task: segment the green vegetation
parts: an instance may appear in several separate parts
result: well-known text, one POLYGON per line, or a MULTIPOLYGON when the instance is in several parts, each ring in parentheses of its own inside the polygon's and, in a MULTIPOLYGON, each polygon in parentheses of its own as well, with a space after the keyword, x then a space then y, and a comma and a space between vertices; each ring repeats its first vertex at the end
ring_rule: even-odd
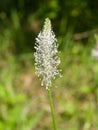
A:
POLYGON ((54 81, 54 85, 52 88, 52 95, 54 99, 54 105, 55 109, 57 126, 58 130, 98 130, 98 69, 98 60, 91 56, 91 51, 96 45, 96 41, 93 35, 98 32, 98 4, 97 0, 92 1, 84 0, 44 0, 40 1, 30 0, 19 0, 15 1, 11 0, 4 0, 0 2, 0 130, 52 130, 52 125, 50 111, 48 103, 47 93, 45 87, 40 87, 40 82, 35 74, 34 63, 34 55, 33 57, 34 49, 35 39, 41 28, 46 17, 48 17, 52 20, 53 29, 58 39, 59 49, 60 52, 59 55, 61 59, 62 78, 58 78, 54 81))

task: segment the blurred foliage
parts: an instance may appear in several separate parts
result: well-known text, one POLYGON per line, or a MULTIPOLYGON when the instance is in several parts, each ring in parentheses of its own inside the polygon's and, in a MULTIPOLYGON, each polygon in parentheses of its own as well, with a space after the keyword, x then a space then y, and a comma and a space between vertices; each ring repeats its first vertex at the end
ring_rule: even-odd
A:
POLYGON ((40 83, 35 75, 34 71, 34 58, 33 56, 35 39, 37 35, 42 27, 45 18, 48 17, 51 19, 54 31, 58 39, 61 61, 62 77, 54 81, 53 96, 54 100, 56 117, 58 126, 58 130, 98 130, 98 77, 98 61, 91 56, 92 48, 96 46, 97 42, 95 36, 94 38, 95 32, 98 36, 98 1, 96 0, 43 0, 4 0, 0 2, 0 130, 48 130, 52 129, 51 118, 46 94, 48 94, 44 88, 40 87, 40 83))
POLYGON ((0 2, 0 33, 3 35, 5 29, 8 30, 8 33, 11 33, 12 40, 14 41, 15 51, 17 51, 18 54, 25 51, 26 52, 27 52, 31 49, 29 48, 33 49, 32 44, 34 44, 34 40, 36 35, 39 31, 42 23, 45 18, 48 17, 51 19, 54 27, 54 30, 57 32, 58 36, 65 36, 68 31, 70 31, 69 28, 71 29, 72 28, 74 33, 79 32, 81 32, 97 28, 98 24, 97 25, 98 21, 97 15, 98 17, 98 12, 97 8, 98 4, 97 0, 94 0, 93 2, 90 0, 68 0, 70 1, 65 0, 59 1, 61 0, 41 0, 43 1, 38 0, 37 2, 34 0, 13 0, 5 0, 0 2))

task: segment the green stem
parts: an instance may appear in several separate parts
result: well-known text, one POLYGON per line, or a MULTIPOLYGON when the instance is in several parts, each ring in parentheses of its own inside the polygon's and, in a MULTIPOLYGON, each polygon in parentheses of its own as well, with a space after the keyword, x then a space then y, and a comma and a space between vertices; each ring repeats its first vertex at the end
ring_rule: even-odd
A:
MULTIPOLYGON (((95 96, 96 108, 96 119, 98 122, 98 86, 96 86, 95 92, 95 96)), ((98 123, 96 123, 97 125, 98 128, 98 123)))
POLYGON ((51 89, 49 87, 48 90, 48 94, 49 100, 51 111, 52 118, 53 126, 54 130, 57 130, 56 126, 55 117, 54 110, 52 97, 51 93, 51 89))

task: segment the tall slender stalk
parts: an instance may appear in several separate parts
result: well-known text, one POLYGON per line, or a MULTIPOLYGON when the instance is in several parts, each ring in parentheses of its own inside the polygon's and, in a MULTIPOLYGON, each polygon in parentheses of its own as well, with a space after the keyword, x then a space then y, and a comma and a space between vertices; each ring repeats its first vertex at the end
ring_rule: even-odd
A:
POLYGON ((95 105, 96 109, 95 107, 96 117, 96 125, 98 129, 98 122, 97 124, 98 118, 98 86, 96 86, 95 89, 95 94, 94 92, 95 98, 95 105))
POLYGON ((51 91, 50 87, 52 86, 52 79, 56 79, 54 78, 58 75, 62 76, 60 74, 60 69, 59 71, 58 67, 60 63, 60 58, 58 56, 58 49, 57 51, 58 47, 56 43, 57 41, 57 40, 54 33, 52 29, 51 22, 49 18, 46 18, 44 24, 42 31, 39 32, 41 33, 39 33, 37 38, 36 39, 35 47, 34 47, 36 51, 34 52, 35 62, 36 73, 41 80, 41 85, 46 87, 46 89, 48 92, 49 101, 50 105, 52 118, 53 124, 53 126, 54 130, 57 130, 56 127, 54 112, 54 110, 52 98, 51 91))
POLYGON ((57 130, 56 125, 55 117, 54 110, 53 102, 52 97, 51 90, 52 89, 48 88, 48 94, 50 106, 52 118, 52 121, 54 130, 57 130))

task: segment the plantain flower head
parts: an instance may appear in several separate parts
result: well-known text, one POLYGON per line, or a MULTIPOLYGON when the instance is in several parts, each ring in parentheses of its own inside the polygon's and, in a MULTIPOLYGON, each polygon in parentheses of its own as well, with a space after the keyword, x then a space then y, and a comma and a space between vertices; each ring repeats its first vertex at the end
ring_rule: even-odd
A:
POLYGON ((36 73, 41 80, 41 84, 43 87, 43 84, 46 88, 47 90, 52 84, 52 79, 54 79, 56 75, 59 75, 60 74, 60 70, 58 68, 59 63, 60 65, 60 60, 57 54, 58 54, 58 52, 57 48, 58 48, 56 44, 57 40, 55 37, 55 35, 52 29, 51 24, 51 22, 48 17, 47 19, 46 17, 42 31, 39 33, 37 39, 36 37, 35 49, 36 51, 34 52, 35 62, 36 73))

